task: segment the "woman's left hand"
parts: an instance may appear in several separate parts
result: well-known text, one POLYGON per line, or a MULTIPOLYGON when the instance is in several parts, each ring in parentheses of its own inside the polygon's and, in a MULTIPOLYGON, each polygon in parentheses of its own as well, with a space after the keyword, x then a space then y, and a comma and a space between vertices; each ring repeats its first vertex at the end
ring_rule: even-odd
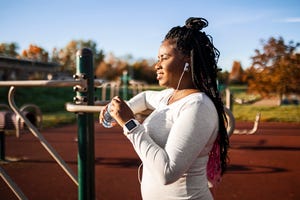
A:
POLYGON ((124 100, 122 100, 118 95, 111 100, 110 113, 110 115, 114 118, 121 127, 123 127, 126 122, 135 117, 132 111, 129 107, 124 100))

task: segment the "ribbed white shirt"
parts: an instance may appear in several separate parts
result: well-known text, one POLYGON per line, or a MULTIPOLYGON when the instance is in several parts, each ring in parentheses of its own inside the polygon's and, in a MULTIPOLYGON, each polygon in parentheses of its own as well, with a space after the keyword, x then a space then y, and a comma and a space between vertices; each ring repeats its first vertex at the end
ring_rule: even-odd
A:
POLYGON ((143 171, 141 187, 142 196, 144 200, 191 199, 203 199, 208 200, 213 198, 209 190, 206 172, 206 167, 208 159, 208 154, 212 147, 218 131, 218 116, 214 105, 210 99, 203 93, 193 93, 169 105, 167 103, 174 90, 172 89, 168 89, 161 91, 150 91, 142 92, 127 102, 129 106, 135 114, 150 108, 154 110, 145 120, 142 124, 127 136, 143 163, 143 171))

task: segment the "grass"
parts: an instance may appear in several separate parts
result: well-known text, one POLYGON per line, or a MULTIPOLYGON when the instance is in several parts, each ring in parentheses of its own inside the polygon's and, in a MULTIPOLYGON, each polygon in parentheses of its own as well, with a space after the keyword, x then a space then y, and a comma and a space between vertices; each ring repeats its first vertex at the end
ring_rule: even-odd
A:
POLYGON ((235 104, 233 107, 233 113, 237 121, 254 121, 255 117, 258 112, 262 114, 260 120, 266 122, 295 122, 300 123, 300 106, 293 105, 279 106, 265 106, 243 105, 239 105, 235 104))
MULTIPOLYGON (((271 106, 262 106, 247 104, 239 105, 241 104, 234 104, 233 109, 233 113, 237 121, 251 121, 255 120, 256 113, 261 113, 260 121, 271 122, 293 122, 300 123, 300 105, 293 105, 271 106)), ((238 99, 242 99, 246 101, 256 101, 261 99, 261 96, 256 94, 251 94, 247 93, 247 85, 235 85, 229 87, 231 92, 234 96, 234 98, 238 99)))
MULTIPOLYGON (((19 107, 25 104, 33 104, 37 105, 41 109, 42 113, 47 113, 60 112, 65 110, 64 106, 66 102, 70 102, 72 101, 75 94, 72 88, 49 88, 43 87, 45 88, 39 87, 26 87, 24 88, 16 88, 15 93, 15 102, 19 107)), ((0 88, 0 103, 3 103, 7 104, 7 98, 8 88, 0 88)))
MULTIPOLYGON (((73 98, 75 94, 72 88, 53 88, 29 87, 31 88, 25 87, 27 88, 16 88, 15 95, 15 101, 16 105, 20 108, 22 106, 26 104, 35 104, 40 108, 43 115, 43 127, 48 128, 46 127, 51 127, 65 124, 72 123, 76 121, 76 115, 72 113, 68 113, 65 109, 65 102, 72 102, 73 98)), ((0 90, 0 104, 8 104, 7 97, 8 92, 8 88, 2 87, 0 90)))

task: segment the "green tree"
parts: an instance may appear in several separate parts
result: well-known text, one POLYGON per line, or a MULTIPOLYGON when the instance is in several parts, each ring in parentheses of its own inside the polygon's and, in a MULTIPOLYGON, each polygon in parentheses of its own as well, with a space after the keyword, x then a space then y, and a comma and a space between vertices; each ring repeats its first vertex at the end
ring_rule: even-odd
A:
POLYGON ((224 71, 223 73, 223 71, 219 71, 217 75, 218 77, 218 83, 221 85, 227 85, 229 81, 229 73, 228 71, 224 71))
POLYGON ((290 41, 289 44, 285 44, 284 40, 281 36, 278 40, 272 37, 266 42, 263 41, 263 49, 261 50, 255 49, 255 56, 252 57, 252 65, 247 72, 247 78, 250 90, 255 91, 259 93, 264 96, 275 94, 277 94, 281 99, 284 94, 296 93, 300 94, 299 84, 300 86, 300 57, 296 50, 300 44, 290 41))

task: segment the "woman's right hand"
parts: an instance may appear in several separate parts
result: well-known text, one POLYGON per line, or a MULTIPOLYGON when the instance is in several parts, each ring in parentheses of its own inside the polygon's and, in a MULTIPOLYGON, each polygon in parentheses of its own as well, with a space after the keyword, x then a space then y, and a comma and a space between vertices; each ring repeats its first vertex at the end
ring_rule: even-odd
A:
MULTIPOLYGON (((120 98, 120 97, 117 96, 113 98, 110 103, 110 114, 115 120, 116 121, 111 124, 114 126, 117 124, 119 124, 122 128, 126 122, 131 119, 134 118, 134 115, 132 111, 128 106, 125 101, 120 98)), ((104 115, 108 108, 108 105, 106 105, 101 111, 99 115, 99 123, 102 123, 104 119, 104 115)))

